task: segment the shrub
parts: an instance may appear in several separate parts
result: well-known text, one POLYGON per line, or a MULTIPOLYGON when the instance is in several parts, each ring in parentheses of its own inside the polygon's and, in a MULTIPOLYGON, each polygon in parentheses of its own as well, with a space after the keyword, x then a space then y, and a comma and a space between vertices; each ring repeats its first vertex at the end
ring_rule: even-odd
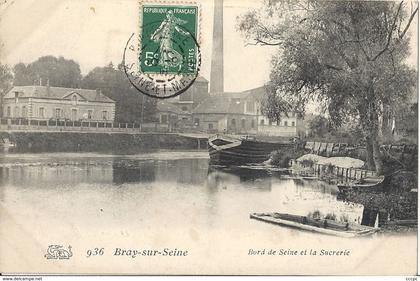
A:
POLYGON ((315 162, 309 159, 305 159, 300 162, 302 166, 307 167, 312 167, 314 163, 315 162))
POLYGON ((276 166, 283 168, 285 168, 289 166, 289 161, 292 159, 294 159, 294 155, 293 155, 289 152, 279 151, 279 150, 271 153, 270 157, 272 166, 273 165, 276 166))

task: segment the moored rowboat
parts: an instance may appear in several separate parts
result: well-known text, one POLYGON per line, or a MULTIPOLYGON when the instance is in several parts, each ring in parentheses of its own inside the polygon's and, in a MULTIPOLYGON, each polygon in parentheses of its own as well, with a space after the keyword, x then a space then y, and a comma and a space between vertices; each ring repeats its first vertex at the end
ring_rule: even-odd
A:
POLYGON ((262 163, 270 158, 271 152, 278 150, 285 151, 293 149, 296 145, 291 142, 274 142, 262 141, 249 138, 243 138, 224 135, 216 135, 208 139, 208 148, 209 154, 212 164, 232 165, 238 165, 256 163, 262 163))
POLYGON ((378 231, 380 229, 368 226, 360 225, 352 223, 345 223, 327 219, 316 219, 304 216, 294 215, 282 213, 277 213, 251 213, 250 218, 282 226, 284 226, 310 231, 316 232, 324 234, 332 235, 344 237, 353 237, 370 235, 378 231))
POLYGON ((348 184, 341 184, 337 185, 338 188, 340 192, 344 192, 348 190, 363 191, 380 191, 383 189, 383 185, 385 177, 384 176, 380 176, 378 177, 369 177, 365 178, 352 182, 348 184))

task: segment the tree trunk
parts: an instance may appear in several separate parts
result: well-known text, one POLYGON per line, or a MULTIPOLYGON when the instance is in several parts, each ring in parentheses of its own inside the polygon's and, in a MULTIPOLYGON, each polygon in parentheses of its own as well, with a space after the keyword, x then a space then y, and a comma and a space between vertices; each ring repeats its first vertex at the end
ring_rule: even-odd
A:
POLYGON ((376 169, 374 160, 373 155, 373 145, 372 140, 370 136, 367 136, 366 139, 366 150, 367 154, 366 157, 366 161, 369 170, 374 170, 376 169))
POLYGON ((383 174, 383 163, 380 151, 378 139, 377 132, 378 131, 374 130, 372 138, 373 157, 374 163, 375 163, 376 173, 378 176, 383 174))

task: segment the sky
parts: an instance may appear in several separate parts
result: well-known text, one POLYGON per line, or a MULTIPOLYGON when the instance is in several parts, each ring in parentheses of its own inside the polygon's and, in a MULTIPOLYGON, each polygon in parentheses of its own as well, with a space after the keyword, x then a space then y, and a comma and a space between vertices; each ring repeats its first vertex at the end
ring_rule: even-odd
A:
MULTIPOLYGON (((0 62, 12 65, 20 62, 29 63, 41 56, 48 55, 60 56, 77 61, 81 67, 82 74, 86 74, 96 66, 103 66, 112 61, 116 66, 122 60, 123 50, 130 35, 135 32, 138 18, 138 0, 7 0, 6 4, 0 5, 0 62)), ((247 46, 245 40, 236 29, 237 23, 237 17, 249 10, 261 6, 261 0, 224 0, 224 70, 225 92, 240 91, 262 86, 269 78, 271 56, 275 53, 275 47, 247 46)), ((201 0, 201 32, 200 45, 202 56, 202 62, 200 74, 209 81, 210 75, 213 11, 213 0, 201 0)), ((411 62, 417 62, 417 53, 413 52, 411 58, 411 62)), ((417 18, 411 29, 417 32, 417 18)), ((415 51, 417 43, 413 39, 412 46, 415 51)))
MULTIPOLYGON (((0 50, 0 62, 12 65, 20 62, 29 63, 44 55, 63 56, 68 59, 73 59, 79 63, 83 74, 88 73, 93 67, 106 65, 112 61, 116 66, 121 60, 126 42, 132 33, 136 31, 138 12, 138 1, 134 0, 14 0, 13 4, 9 4, 1 9, 0 34, 3 45, 0 50)), ((274 49, 269 47, 246 46, 244 39, 236 30, 237 17, 251 8, 259 5, 260 1, 242 0, 225 0, 224 7, 224 53, 225 91, 240 91, 261 86, 268 80, 270 59, 274 49)), ((210 72, 213 12, 213 0, 203 0, 201 4, 201 42, 200 47, 202 55, 201 75, 209 80, 210 72)))

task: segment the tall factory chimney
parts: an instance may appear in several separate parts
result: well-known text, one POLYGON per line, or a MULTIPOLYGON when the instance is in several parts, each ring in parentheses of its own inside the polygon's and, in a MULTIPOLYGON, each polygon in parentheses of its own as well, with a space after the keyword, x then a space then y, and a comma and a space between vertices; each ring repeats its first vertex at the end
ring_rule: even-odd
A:
POLYGON ((214 13, 213 34, 213 38, 211 67, 210 82, 210 93, 224 93, 224 82, 223 59, 223 0, 214 0, 214 13))

